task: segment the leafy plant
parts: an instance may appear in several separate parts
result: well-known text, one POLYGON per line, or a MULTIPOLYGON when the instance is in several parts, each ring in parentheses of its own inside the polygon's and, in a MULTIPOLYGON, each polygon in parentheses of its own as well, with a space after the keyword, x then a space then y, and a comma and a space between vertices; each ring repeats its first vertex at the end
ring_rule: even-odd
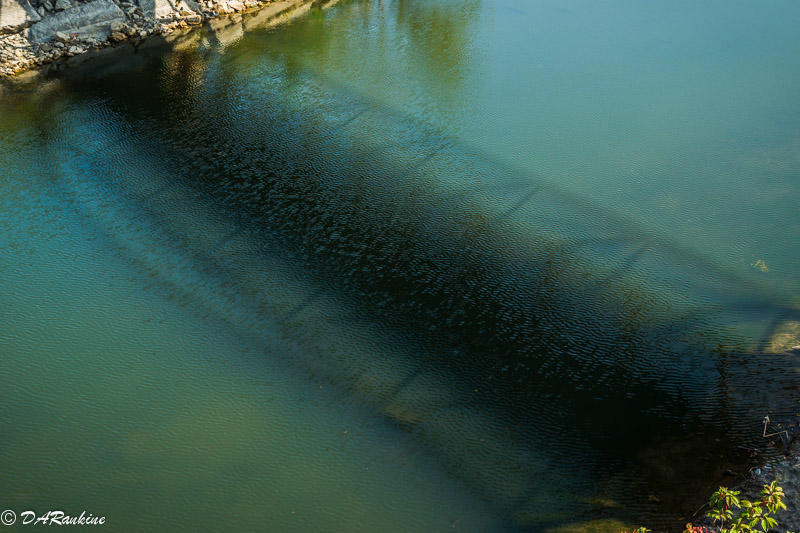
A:
POLYGON ((753 501, 738 498, 740 493, 722 486, 710 497, 709 504, 711 511, 706 515, 714 520, 714 524, 719 526, 720 533, 744 533, 761 532, 766 533, 778 524, 772 515, 787 508, 784 502, 785 495, 782 488, 777 485, 777 481, 774 481, 762 489, 759 500, 753 501))
MULTIPOLYGON (((739 498, 740 492, 721 486, 711 497, 709 501, 710 512, 706 516, 712 518, 720 533, 767 533, 778 524, 773 515, 787 508, 784 502, 785 495, 782 488, 777 485, 777 480, 768 485, 764 485, 759 498, 754 501, 739 498)), ((711 533, 708 528, 701 526, 694 526, 688 522, 683 533, 711 533)), ((631 533, 650 533, 649 529, 641 527, 631 533)))

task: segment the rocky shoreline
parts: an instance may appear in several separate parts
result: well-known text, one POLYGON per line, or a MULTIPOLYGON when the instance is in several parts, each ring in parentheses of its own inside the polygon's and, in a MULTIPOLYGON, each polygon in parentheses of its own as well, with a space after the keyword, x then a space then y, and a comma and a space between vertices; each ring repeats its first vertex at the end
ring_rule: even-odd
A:
POLYGON ((770 460, 763 466, 752 469, 748 478, 741 486, 742 494, 749 499, 756 499, 764 485, 776 480, 785 491, 786 497, 787 510, 779 512, 775 517, 778 522, 777 531, 800 531, 800 455, 795 452, 788 455, 770 460))
POLYGON ((0 77, 11 77, 26 71, 43 67, 63 59, 127 42, 137 42, 153 35, 165 35, 201 24, 207 21, 246 11, 266 11, 267 16, 277 17, 302 6, 317 5, 317 0, 53 0, 0 0, 0 77))
MULTIPOLYGON (((770 440, 765 446, 750 450, 752 460, 763 454, 762 459, 738 474, 728 471, 734 483, 719 483, 741 492, 740 497, 753 501, 759 500, 763 487, 775 480, 784 490, 787 509, 777 513, 774 517, 777 521, 777 526, 772 530, 777 532, 792 531, 800 531, 800 451, 798 438, 782 445, 779 440, 770 440)), ((700 506, 691 520, 694 525, 705 527, 709 533, 717 532, 720 528, 707 515, 708 507, 707 503, 700 506)), ((795 424, 800 420, 794 419, 795 424)))

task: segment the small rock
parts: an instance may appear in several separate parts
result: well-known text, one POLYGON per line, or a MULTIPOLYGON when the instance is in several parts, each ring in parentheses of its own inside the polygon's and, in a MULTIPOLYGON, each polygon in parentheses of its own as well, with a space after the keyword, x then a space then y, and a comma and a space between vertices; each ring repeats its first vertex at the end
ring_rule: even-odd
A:
POLYGON ((54 39, 59 42, 65 43, 69 41, 71 39, 69 35, 63 32, 57 31, 54 35, 54 39))
POLYGON ((122 32, 125 30, 126 26, 125 22, 119 21, 113 21, 110 26, 110 31, 113 32, 122 32))
POLYGON ((197 14, 193 14, 195 15, 190 15, 185 18, 185 20, 188 24, 197 25, 195 24, 200 24, 202 21, 202 17, 197 14))
POLYGON ((70 2, 68 1, 70 0, 56 0, 55 5, 54 7, 56 12, 58 12, 63 11, 72 7, 70 2))
POLYGON ((118 31, 115 31, 110 33, 110 40, 114 42, 120 42, 126 39, 127 37, 126 35, 118 31))
POLYGON ((42 5, 46 11, 52 11, 54 10, 54 6, 52 2, 50 0, 46 0, 42 5))

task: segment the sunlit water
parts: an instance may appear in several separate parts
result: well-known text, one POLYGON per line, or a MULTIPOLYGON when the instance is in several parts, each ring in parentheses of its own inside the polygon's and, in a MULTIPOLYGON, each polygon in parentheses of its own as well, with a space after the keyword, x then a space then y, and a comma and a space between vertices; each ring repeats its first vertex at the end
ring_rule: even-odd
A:
POLYGON ((287 25, 265 30, 257 17, 228 22, 50 75, 46 83, 0 92, 0 508, 103 513, 118 530, 425 531, 547 530, 584 523, 681 528, 729 469, 741 471, 748 461, 739 446, 759 445, 759 417, 796 412, 798 355, 789 349, 800 342, 800 119, 800 7, 791 2, 647 3, 360 0, 312 11, 287 25))

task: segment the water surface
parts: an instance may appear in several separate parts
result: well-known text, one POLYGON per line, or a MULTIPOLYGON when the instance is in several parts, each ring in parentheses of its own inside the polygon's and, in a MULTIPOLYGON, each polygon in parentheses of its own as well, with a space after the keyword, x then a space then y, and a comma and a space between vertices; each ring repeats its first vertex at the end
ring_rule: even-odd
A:
POLYGON ((759 417, 796 411, 798 355, 786 350, 800 341, 800 112, 797 26, 800 10, 793 3, 637 3, 361 0, 313 11, 285 26, 259 30, 257 19, 228 22, 50 75, 46 84, 6 91, 0 104, 0 306, 3 505, 17 510, 58 508, 106 514, 117 528, 332 531, 547 530, 595 521, 617 530, 623 524, 679 530, 729 469, 742 470, 748 461, 738 446, 758 444, 759 417))

